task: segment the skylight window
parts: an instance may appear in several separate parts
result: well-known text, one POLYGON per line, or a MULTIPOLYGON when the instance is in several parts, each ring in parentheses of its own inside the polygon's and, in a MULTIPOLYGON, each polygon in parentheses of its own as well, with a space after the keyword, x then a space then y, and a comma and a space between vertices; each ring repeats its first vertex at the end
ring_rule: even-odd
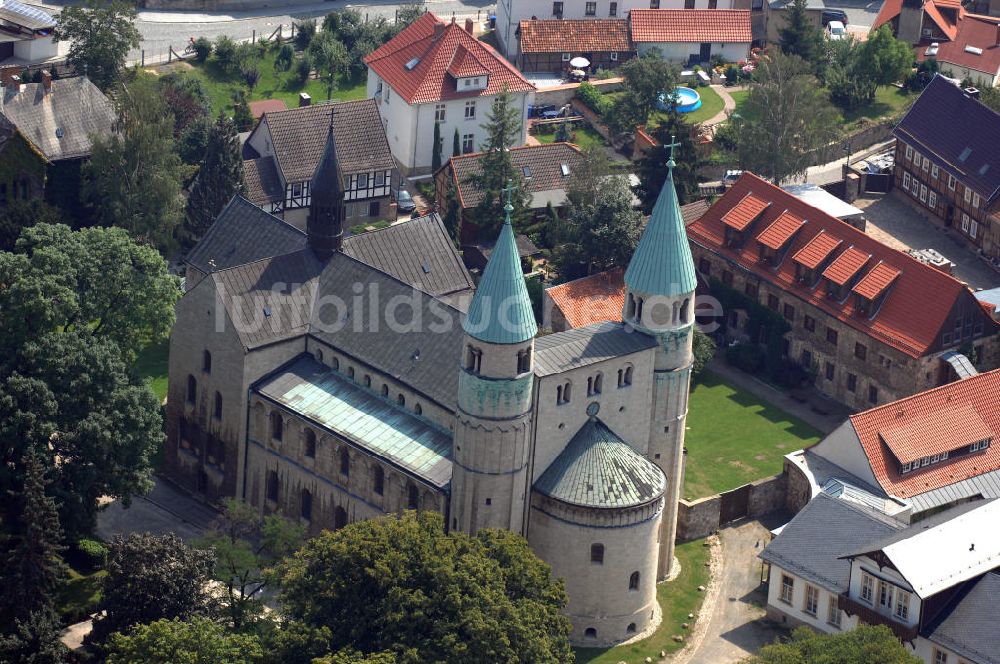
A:
POLYGON ((982 176, 986 174, 990 167, 990 164, 983 164, 979 170, 979 175, 982 176))
POLYGON ((405 64, 404 66, 407 71, 411 71, 418 65, 420 61, 420 57, 414 57, 405 64))
POLYGON ((526 178, 531 178, 531 171, 529 166, 524 166, 522 169, 523 176, 526 178))
POLYGON ((964 163, 972 153, 972 149, 970 147, 966 147, 961 153, 958 158, 959 161, 964 163))
POLYGON ((570 174, 570 169, 568 164, 564 163, 563 162, 560 166, 561 173, 564 178, 570 174))
POLYGON ((982 55, 983 49, 975 46, 967 45, 964 49, 965 52, 977 55, 982 55))

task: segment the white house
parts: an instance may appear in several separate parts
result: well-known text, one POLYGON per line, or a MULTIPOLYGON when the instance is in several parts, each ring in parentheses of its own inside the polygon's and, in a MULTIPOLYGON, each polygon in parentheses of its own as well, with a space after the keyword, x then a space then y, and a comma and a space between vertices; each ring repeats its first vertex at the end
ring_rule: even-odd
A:
POLYGON ((595 0, 498 0, 496 7, 496 33, 500 47, 511 61, 517 56, 518 42, 517 34, 520 22, 534 18, 546 19, 627 18, 634 9, 750 9, 752 4, 759 9, 763 6, 761 0, 595 0))
POLYGON ((518 70, 495 51, 457 24, 441 22, 432 12, 427 12, 404 30, 365 59, 368 69, 367 95, 376 99, 393 156, 405 174, 428 173, 432 166, 434 126, 439 124, 442 161, 452 156, 454 136, 457 131, 460 152, 464 154, 481 150, 486 138, 484 125, 496 95, 504 90, 510 93, 521 117, 521 134, 516 144, 523 144, 526 136, 528 106, 532 100, 535 88, 518 70))
POLYGON ((18 64, 24 64, 42 62, 57 56, 58 46, 53 39, 53 32, 56 26, 56 21, 51 15, 41 9, 21 3, 16 0, 0 0, 0 63, 12 57, 18 64))
POLYGON ((632 40, 639 54, 642 55, 657 48, 665 59, 687 65, 707 63, 715 56, 720 56, 730 63, 747 58, 752 40, 750 11, 745 9, 637 9, 630 13, 632 40))
POLYGON ((767 611, 769 618, 790 626, 806 625, 825 634, 854 628, 860 623, 886 626, 909 648, 927 664, 994 664, 1000 660, 1000 610, 990 598, 1000 590, 1000 531, 994 526, 1000 515, 1000 501, 991 500, 965 504, 908 526, 878 511, 821 492, 783 528, 759 556, 769 566, 767 611))

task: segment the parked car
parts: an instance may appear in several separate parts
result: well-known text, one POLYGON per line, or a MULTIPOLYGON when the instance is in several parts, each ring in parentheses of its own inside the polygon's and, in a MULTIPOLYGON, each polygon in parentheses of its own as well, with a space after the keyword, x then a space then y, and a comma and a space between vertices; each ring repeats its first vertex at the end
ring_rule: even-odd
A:
POLYGON ((404 212, 412 212, 416 209, 416 205, 411 195, 404 189, 400 189, 397 194, 397 206, 399 211, 404 212))
POLYGON ((839 21, 831 21, 826 28, 826 35, 829 40, 842 40, 846 38, 846 29, 843 23, 839 21))
POLYGON ((850 25, 845 10, 835 9, 827 9, 822 12, 821 17, 822 24, 824 27, 828 26, 831 21, 839 21, 844 26, 850 25))

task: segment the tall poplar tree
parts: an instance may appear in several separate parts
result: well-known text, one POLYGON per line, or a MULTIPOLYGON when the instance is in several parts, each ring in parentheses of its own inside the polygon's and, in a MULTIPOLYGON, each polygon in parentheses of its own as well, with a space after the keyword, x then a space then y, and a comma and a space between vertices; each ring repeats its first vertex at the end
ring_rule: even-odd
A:
POLYGON ((435 122, 434 126, 433 137, 432 163, 431 167, 433 172, 435 172, 441 167, 442 163, 441 131, 439 122, 435 122))
POLYGON ((206 232, 220 212, 233 196, 246 192, 240 144, 236 124, 221 112, 210 134, 204 159, 192 185, 187 204, 186 219, 186 228, 194 237, 201 237, 206 232))

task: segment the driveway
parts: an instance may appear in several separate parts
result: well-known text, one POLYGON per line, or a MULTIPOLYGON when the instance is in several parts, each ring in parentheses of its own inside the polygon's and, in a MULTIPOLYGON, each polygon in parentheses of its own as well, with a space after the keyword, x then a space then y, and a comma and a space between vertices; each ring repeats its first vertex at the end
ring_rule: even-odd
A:
POLYGON ((895 193, 871 198, 860 198, 852 204, 864 210, 867 221, 866 233, 883 243, 900 250, 932 248, 956 264, 952 274, 976 289, 986 289, 1000 286, 1000 275, 977 257, 957 236, 955 232, 937 225, 917 210, 899 199, 895 193))
MULTIPOLYGON (((757 556, 769 540, 769 530, 758 521, 754 520, 720 530, 721 558, 719 568, 718 590, 715 595, 709 623, 698 644, 691 650, 683 650, 674 661, 675 664, 719 664, 738 661, 754 653, 762 646, 772 642, 786 632, 764 620, 766 599, 764 587, 760 585, 761 563, 757 556)), ((708 603, 713 598, 705 598, 708 603)))
POLYGON ((118 501, 112 501, 98 516, 97 533, 104 541, 110 541, 115 535, 148 532, 157 535, 172 533, 188 541, 201 537, 218 515, 217 511, 203 503, 192 498, 162 478, 154 477, 155 486, 147 496, 134 498, 130 507, 126 508, 118 501))

